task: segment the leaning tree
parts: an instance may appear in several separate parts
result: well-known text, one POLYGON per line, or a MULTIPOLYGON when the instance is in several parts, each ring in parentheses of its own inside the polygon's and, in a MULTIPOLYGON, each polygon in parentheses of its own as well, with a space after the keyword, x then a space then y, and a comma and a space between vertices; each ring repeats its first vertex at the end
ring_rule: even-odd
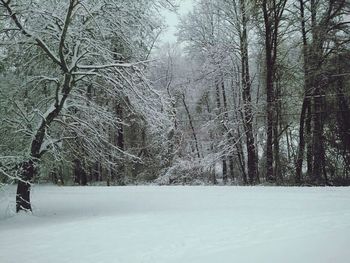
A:
MULTIPOLYGON (((117 97, 124 99, 129 110, 141 115, 154 126, 164 119, 159 114, 160 95, 151 88, 144 75, 145 63, 139 61, 154 42, 154 36, 158 35, 159 21, 154 20, 150 14, 158 8, 162 1, 140 1, 98 0, 85 1, 77 0, 23 1, 0 0, 2 25, 0 35, 4 44, 1 50, 6 64, 5 73, 1 75, 4 81, 4 86, 1 90, 2 95, 7 97, 1 101, 8 115, 4 116, 4 126, 10 134, 7 138, 19 138, 16 142, 7 141, 7 145, 16 144, 13 150, 1 158, 3 164, 16 161, 19 172, 17 179, 16 211, 31 211, 30 194, 31 183, 38 171, 40 163, 46 153, 58 153, 72 145, 71 141, 79 141, 88 155, 110 165, 122 155, 128 154, 110 140, 112 130, 118 130, 123 121, 110 110, 109 98, 117 97), (96 96, 92 96, 91 87, 95 92, 96 96)), ((1 172, 10 175, 9 170, 0 166, 1 172)), ((138 158, 130 155, 129 158, 138 158)))

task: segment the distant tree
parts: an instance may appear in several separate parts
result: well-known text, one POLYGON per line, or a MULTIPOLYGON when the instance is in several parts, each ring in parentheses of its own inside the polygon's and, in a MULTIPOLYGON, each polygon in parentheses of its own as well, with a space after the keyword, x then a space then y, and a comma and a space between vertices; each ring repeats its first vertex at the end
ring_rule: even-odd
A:
MULTIPOLYGON (((300 119, 299 146, 298 158, 296 165, 296 182, 300 183, 302 179, 302 168, 305 145, 308 145, 307 161, 308 175, 308 180, 313 183, 318 184, 322 184, 327 183, 327 166, 325 134, 325 126, 327 118, 325 113, 328 97, 331 93, 344 96, 342 77, 341 72, 339 77, 328 77, 330 69, 335 67, 326 62, 332 59, 338 63, 342 62, 333 59, 332 57, 339 57, 338 53, 343 53, 349 40, 349 21, 344 20, 350 13, 350 5, 346 0, 324 1, 299 1, 299 6, 300 14, 304 61, 303 62, 305 75, 304 80, 305 91, 303 104, 300 119), (338 88, 329 93, 331 83, 334 83, 334 79, 339 81, 336 85, 338 88), (303 130, 306 125, 306 135, 303 130)), ((336 108, 331 110, 339 111, 340 117, 344 111, 347 112, 345 100, 340 99, 339 104, 346 108, 336 108)), ((342 120, 339 124, 340 127, 346 126, 346 121, 342 120)), ((344 131, 342 127, 338 131, 344 131)), ((334 72, 335 76, 339 75, 334 72)))

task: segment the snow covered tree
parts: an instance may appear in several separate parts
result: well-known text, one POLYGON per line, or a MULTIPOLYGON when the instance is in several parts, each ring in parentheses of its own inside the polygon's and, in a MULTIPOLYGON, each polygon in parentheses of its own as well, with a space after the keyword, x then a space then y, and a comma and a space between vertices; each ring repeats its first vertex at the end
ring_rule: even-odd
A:
POLYGON ((13 99, 6 93, 8 105, 17 106, 16 113, 21 115, 8 119, 13 124, 9 131, 13 134, 22 134, 21 150, 15 148, 8 158, 21 152, 16 201, 16 210, 31 210, 30 197, 30 185, 38 170, 45 153, 49 152, 54 155, 70 147, 70 152, 76 150, 71 141, 79 141, 80 146, 93 159, 114 165, 113 160, 127 156, 132 159, 138 159, 138 156, 127 154, 122 148, 110 142, 110 132, 120 130, 121 119, 109 110, 109 102, 101 96, 115 97, 126 100, 125 105, 132 111, 141 116, 154 127, 163 120, 158 110, 161 100, 158 93, 152 90, 144 73, 146 64, 140 60, 149 49, 154 41, 153 37, 157 34, 159 21, 149 19, 162 2, 158 1, 149 2, 119 1, 82 1, 78 0, 60 1, 17 1, 1 0, 0 7, 4 14, 2 22, 5 26, 1 31, 1 37, 5 44, 4 55, 8 61, 6 75, 18 74, 18 81, 5 83, 8 92, 13 85, 17 85, 13 99), (91 88, 97 94, 92 97, 91 88))

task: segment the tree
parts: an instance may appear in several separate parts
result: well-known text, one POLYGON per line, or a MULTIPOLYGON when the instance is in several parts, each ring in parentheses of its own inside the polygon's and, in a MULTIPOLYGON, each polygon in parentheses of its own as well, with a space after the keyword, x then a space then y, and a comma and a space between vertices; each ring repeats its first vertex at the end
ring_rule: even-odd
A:
MULTIPOLYGON (((160 2, 154 2, 145 9, 145 2, 134 3, 119 1, 93 1, 86 3, 78 0, 60 1, 17 2, 1 0, 0 6, 5 13, 5 22, 8 27, 1 31, 1 36, 11 45, 15 44, 20 46, 20 64, 13 60, 14 69, 30 79, 25 86, 28 98, 31 104, 28 108, 33 108, 32 117, 27 123, 24 148, 29 143, 29 149, 20 165, 16 201, 16 210, 31 211, 30 196, 31 182, 38 171, 43 155, 49 151, 58 150, 63 147, 62 142, 71 149, 69 139, 80 138, 84 149, 92 158, 103 159, 105 163, 110 163, 111 157, 128 156, 137 160, 137 156, 129 155, 119 147, 110 143, 108 126, 118 130, 121 120, 114 116, 105 104, 97 101, 98 95, 93 102, 85 93, 90 84, 111 96, 120 96, 128 98, 130 108, 148 118, 155 118, 154 125, 159 121, 155 103, 159 102, 158 94, 151 89, 144 74, 145 64, 135 60, 137 56, 119 59, 114 50, 115 43, 127 43, 130 50, 135 53, 139 50, 138 29, 131 25, 139 24, 145 33, 152 34, 154 29, 147 12, 152 12, 160 2), (140 16, 133 16, 129 13, 140 13, 140 16), (125 17, 122 20, 115 17, 125 17)), ((18 53, 9 46, 5 51, 8 57, 17 57, 18 53)), ((82 165, 77 163, 77 170, 78 168, 82 165)), ((27 111, 23 117, 28 116, 27 111)))
MULTIPOLYGON (((307 162, 308 164, 308 179, 312 182, 318 184, 322 184, 327 182, 326 167, 326 150, 324 128, 326 119, 325 112, 327 93, 327 87, 329 87, 329 81, 324 79, 329 66, 326 61, 338 52, 343 49, 349 39, 346 35, 350 23, 343 20, 344 15, 349 14, 349 3, 343 0, 337 1, 311 1, 299 1, 300 6, 301 28, 303 44, 304 66, 304 84, 305 88, 304 99, 300 119, 299 146, 299 150, 296 168, 296 182, 300 183, 305 144, 304 131, 304 122, 307 130, 306 137, 306 143, 309 145, 307 162), (309 10, 308 15, 305 10, 309 10)), ((342 86, 339 81, 338 87, 342 86)), ((335 92, 342 94, 339 90, 335 92)), ((340 105, 343 105, 340 101, 340 105)), ((342 121, 341 123, 347 123, 342 121)))
POLYGON ((249 55, 249 44, 247 28, 252 14, 252 8, 251 4, 244 1, 233 1, 223 0, 220 9, 225 13, 225 19, 231 26, 233 31, 236 32, 238 43, 233 42, 235 55, 236 55, 236 48, 239 50, 240 66, 242 92, 243 108, 243 124, 246 139, 247 159, 247 163, 249 183, 253 184, 259 181, 258 168, 258 163, 255 142, 253 126, 254 117, 253 113, 252 96, 252 81, 250 76, 249 55))
MULTIPOLYGON (((225 183, 228 175, 228 168, 230 168, 230 176, 233 181, 234 168, 234 156, 237 155, 239 160, 238 162, 243 174, 245 174, 245 165, 242 152, 240 130, 242 119, 240 114, 233 114, 234 111, 238 110, 242 105, 234 105, 233 89, 240 89, 240 85, 234 86, 236 77, 237 51, 239 47, 236 42, 238 33, 236 26, 238 26, 237 17, 232 17, 233 14, 225 11, 233 8, 232 3, 224 1, 200 1, 196 6, 193 12, 183 19, 180 26, 179 39, 187 44, 186 48, 188 55, 194 57, 200 64, 201 74, 195 78, 198 83, 200 78, 208 90, 202 95, 211 94, 215 99, 210 103, 214 103, 210 108, 217 108, 210 114, 215 113, 213 117, 217 122, 216 135, 216 142, 214 144, 221 158, 223 178, 225 183), (232 19, 236 23, 232 27, 232 19)), ((255 151, 254 147, 249 148, 255 151)), ((247 109, 252 105, 247 105, 247 109)), ((212 120, 207 120, 212 124, 212 120)), ((256 159, 253 164, 256 165, 256 159)))
MULTIPOLYGON (((276 81, 276 64, 278 52, 279 36, 279 28, 284 10, 287 2, 287 0, 272 1, 262 0, 261 5, 264 21, 265 52, 266 74, 266 95, 267 105, 266 103, 267 111, 267 130, 266 153, 266 177, 267 181, 273 182, 277 179, 274 175, 273 160, 274 162, 273 152, 273 135, 278 136, 276 133, 277 123, 276 125, 277 118, 274 114, 276 107, 276 95, 274 82, 276 81)), ((274 140, 274 145, 277 146, 277 139, 274 140)), ((277 152, 278 148, 275 148, 275 153, 278 154, 277 152)), ((276 162, 275 169, 279 166, 276 162)))

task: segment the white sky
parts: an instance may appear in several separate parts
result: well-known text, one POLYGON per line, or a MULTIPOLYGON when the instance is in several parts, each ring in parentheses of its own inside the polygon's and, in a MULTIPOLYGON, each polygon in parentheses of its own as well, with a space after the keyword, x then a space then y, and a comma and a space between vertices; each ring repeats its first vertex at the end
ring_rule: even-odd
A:
POLYGON ((168 26, 167 30, 163 32, 161 36, 160 37, 160 41, 164 43, 164 42, 168 42, 172 43, 176 42, 176 36, 174 35, 176 32, 176 28, 179 22, 179 16, 181 16, 187 13, 192 10, 193 2, 193 0, 179 0, 179 5, 178 14, 165 10, 162 13, 166 20, 166 23, 168 26))

